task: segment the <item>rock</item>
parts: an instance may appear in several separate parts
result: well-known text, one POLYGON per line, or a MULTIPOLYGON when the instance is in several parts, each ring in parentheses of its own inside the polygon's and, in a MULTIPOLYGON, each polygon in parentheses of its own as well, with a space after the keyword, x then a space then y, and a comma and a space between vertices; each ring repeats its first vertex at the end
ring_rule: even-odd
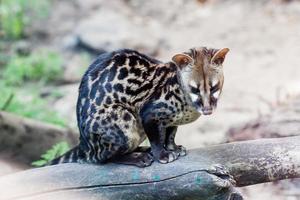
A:
POLYGON ((122 48, 130 48, 143 51, 143 52, 154 55, 160 45, 161 47, 162 35, 158 30, 161 30, 160 24, 154 21, 140 21, 135 18, 131 18, 127 15, 121 12, 117 12, 113 10, 100 10, 98 13, 85 20, 80 23, 75 33, 83 44, 92 48, 104 51, 111 51, 122 48))

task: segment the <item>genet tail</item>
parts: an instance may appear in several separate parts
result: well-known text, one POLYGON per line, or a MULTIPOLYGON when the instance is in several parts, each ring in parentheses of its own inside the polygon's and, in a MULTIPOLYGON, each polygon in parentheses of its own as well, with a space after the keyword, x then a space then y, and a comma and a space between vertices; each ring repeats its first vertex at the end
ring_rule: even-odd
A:
POLYGON ((83 159, 83 154, 79 146, 76 146, 61 156, 54 159, 47 164, 48 165, 54 165, 64 163, 74 163, 78 162, 78 161, 83 159))

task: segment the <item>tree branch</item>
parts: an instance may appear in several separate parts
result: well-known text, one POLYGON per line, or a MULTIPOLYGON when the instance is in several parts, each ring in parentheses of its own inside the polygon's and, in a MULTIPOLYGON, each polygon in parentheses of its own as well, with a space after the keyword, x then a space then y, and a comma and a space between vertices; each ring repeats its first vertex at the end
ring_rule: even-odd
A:
POLYGON ((217 164, 221 164, 225 166, 233 177, 238 186, 244 186, 290 178, 300 178, 300 136, 275 139, 266 139, 226 144, 191 150, 186 157, 182 157, 178 160, 172 163, 164 164, 155 163, 151 166, 146 168, 138 168, 133 166, 119 165, 111 163, 103 165, 79 164, 65 164, 35 169, 22 172, 0 178, 0 189, 1 187, 0 199, 38 199, 105 199, 109 200, 120 199, 201 199, 239 199, 240 197, 232 185, 229 176, 225 173, 221 173, 213 167, 217 164))

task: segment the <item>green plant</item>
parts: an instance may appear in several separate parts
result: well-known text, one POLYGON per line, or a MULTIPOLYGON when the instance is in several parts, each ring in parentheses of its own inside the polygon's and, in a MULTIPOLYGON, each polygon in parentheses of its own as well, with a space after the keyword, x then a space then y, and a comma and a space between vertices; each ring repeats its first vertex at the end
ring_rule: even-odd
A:
POLYGON ((21 116, 27 117, 54 124, 62 126, 65 126, 65 120, 56 113, 56 112, 49 108, 48 103, 51 99, 56 97, 50 95, 48 99, 41 98, 37 92, 35 87, 29 85, 25 88, 21 89, 9 86, 8 86, 2 81, 0 81, 0 88, 1 92, 0 99, 0 110, 1 110, 17 114, 21 116))
POLYGON ((51 123, 62 126, 65 126, 65 120, 54 111, 49 108, 49 102, 62 96, 57 90, 53 90, 47 97, 41 98, 39 91, 39 88, 43 87, 45 82, 59 80, 63 74, 62 61, 61 57, 57 53, 45 51, 42 51, 25 56, 15 55, 11 57, 1 71, 0 76, 0 89, 1 93, 0 98, 0 110, 4 110, 10 112, 23 116, 51 123))
POLYGON ((49 0, 1 0, 0 9, 0 22, 1 28, 6 38, 14 39, 18 39, 24 36, 25 27, 29 26, 31 19, 35 19, 38 17, 44 17, 48 15, 49 7, 49 0))
POLYGON ((51 147, 51 149, 47 150, 46 153, 42 154, 40 159, 31 163, 32 165, 33 166, 38 167, 43 166, 53 159, 62 155, 67 152, 70 148, 67 142, 59 142, 51 147))
POLYGON ((23 82, 27 80, 32 81, 45 81, 43 82, 58 80, 62 77, 62 70, 63 72, 62 63, 62 58, 57 53, 51 52, 41 51, 27 56, 23 56, 17 55, 13 56, 7 64, 4 70, 2 76, 8 85, 19 85, 23 84, 23 82))

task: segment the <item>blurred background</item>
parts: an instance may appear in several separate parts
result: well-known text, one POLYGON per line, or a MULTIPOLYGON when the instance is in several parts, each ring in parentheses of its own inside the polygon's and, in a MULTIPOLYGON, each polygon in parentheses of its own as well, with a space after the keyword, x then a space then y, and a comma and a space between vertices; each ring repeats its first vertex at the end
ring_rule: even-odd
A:
MULTIPOLYGON (((121 48, 132 48, 165 61, 169 61, 173 54, 185 51, 192 47, 203 46, 218 48, 229 47, 230 51, 224 63, 225 83, 222 97, 214 114, 208 117, 202 117, 196 122, 180 127, 176 141, 189 148, 201 147, 236 140, 233 136, 227 133, 229 129, 269 113, 281 102, 300 93, 300 1, 284 0, 188 0, 150 0, 146 1, 132 0, 119 0, 113 1, 93 0, 0 0, 0 110, 58 126, 65 130, 75 130, 73 138, 77 138, 75 107, 80 79, 90 63, 101 53, 121 48)), ((0 176, 33 167, 31 163, 37 166, 59 152, 63 152, 76 143, 76 141, 53 135, 39 136, 38 144, 31 143, 26 151, 45 156, 37 158, 22 156, 25 152, 21 147, 34 140, 35 135, 28 133, 26 137, 10 136, 15 138, 10 145, 5 139, 6 135, 0 133, 0 176), (37 148, 37 144, 48 148, 55 145, 45 153, 45 149, 37 148), (55 143, 43 138, 54 137, 55 143), (16 159, 21 155, 23 159, 16 159)), ((262 184, 241 189, 247 199, 300 199, 300 189, 290 182, 298 182, 294 180, 268 184, 262 184)), ((239 136, 239 140, 255 138, 239 136)), ((265 136, 256 135, 255 139, 265 136)))

